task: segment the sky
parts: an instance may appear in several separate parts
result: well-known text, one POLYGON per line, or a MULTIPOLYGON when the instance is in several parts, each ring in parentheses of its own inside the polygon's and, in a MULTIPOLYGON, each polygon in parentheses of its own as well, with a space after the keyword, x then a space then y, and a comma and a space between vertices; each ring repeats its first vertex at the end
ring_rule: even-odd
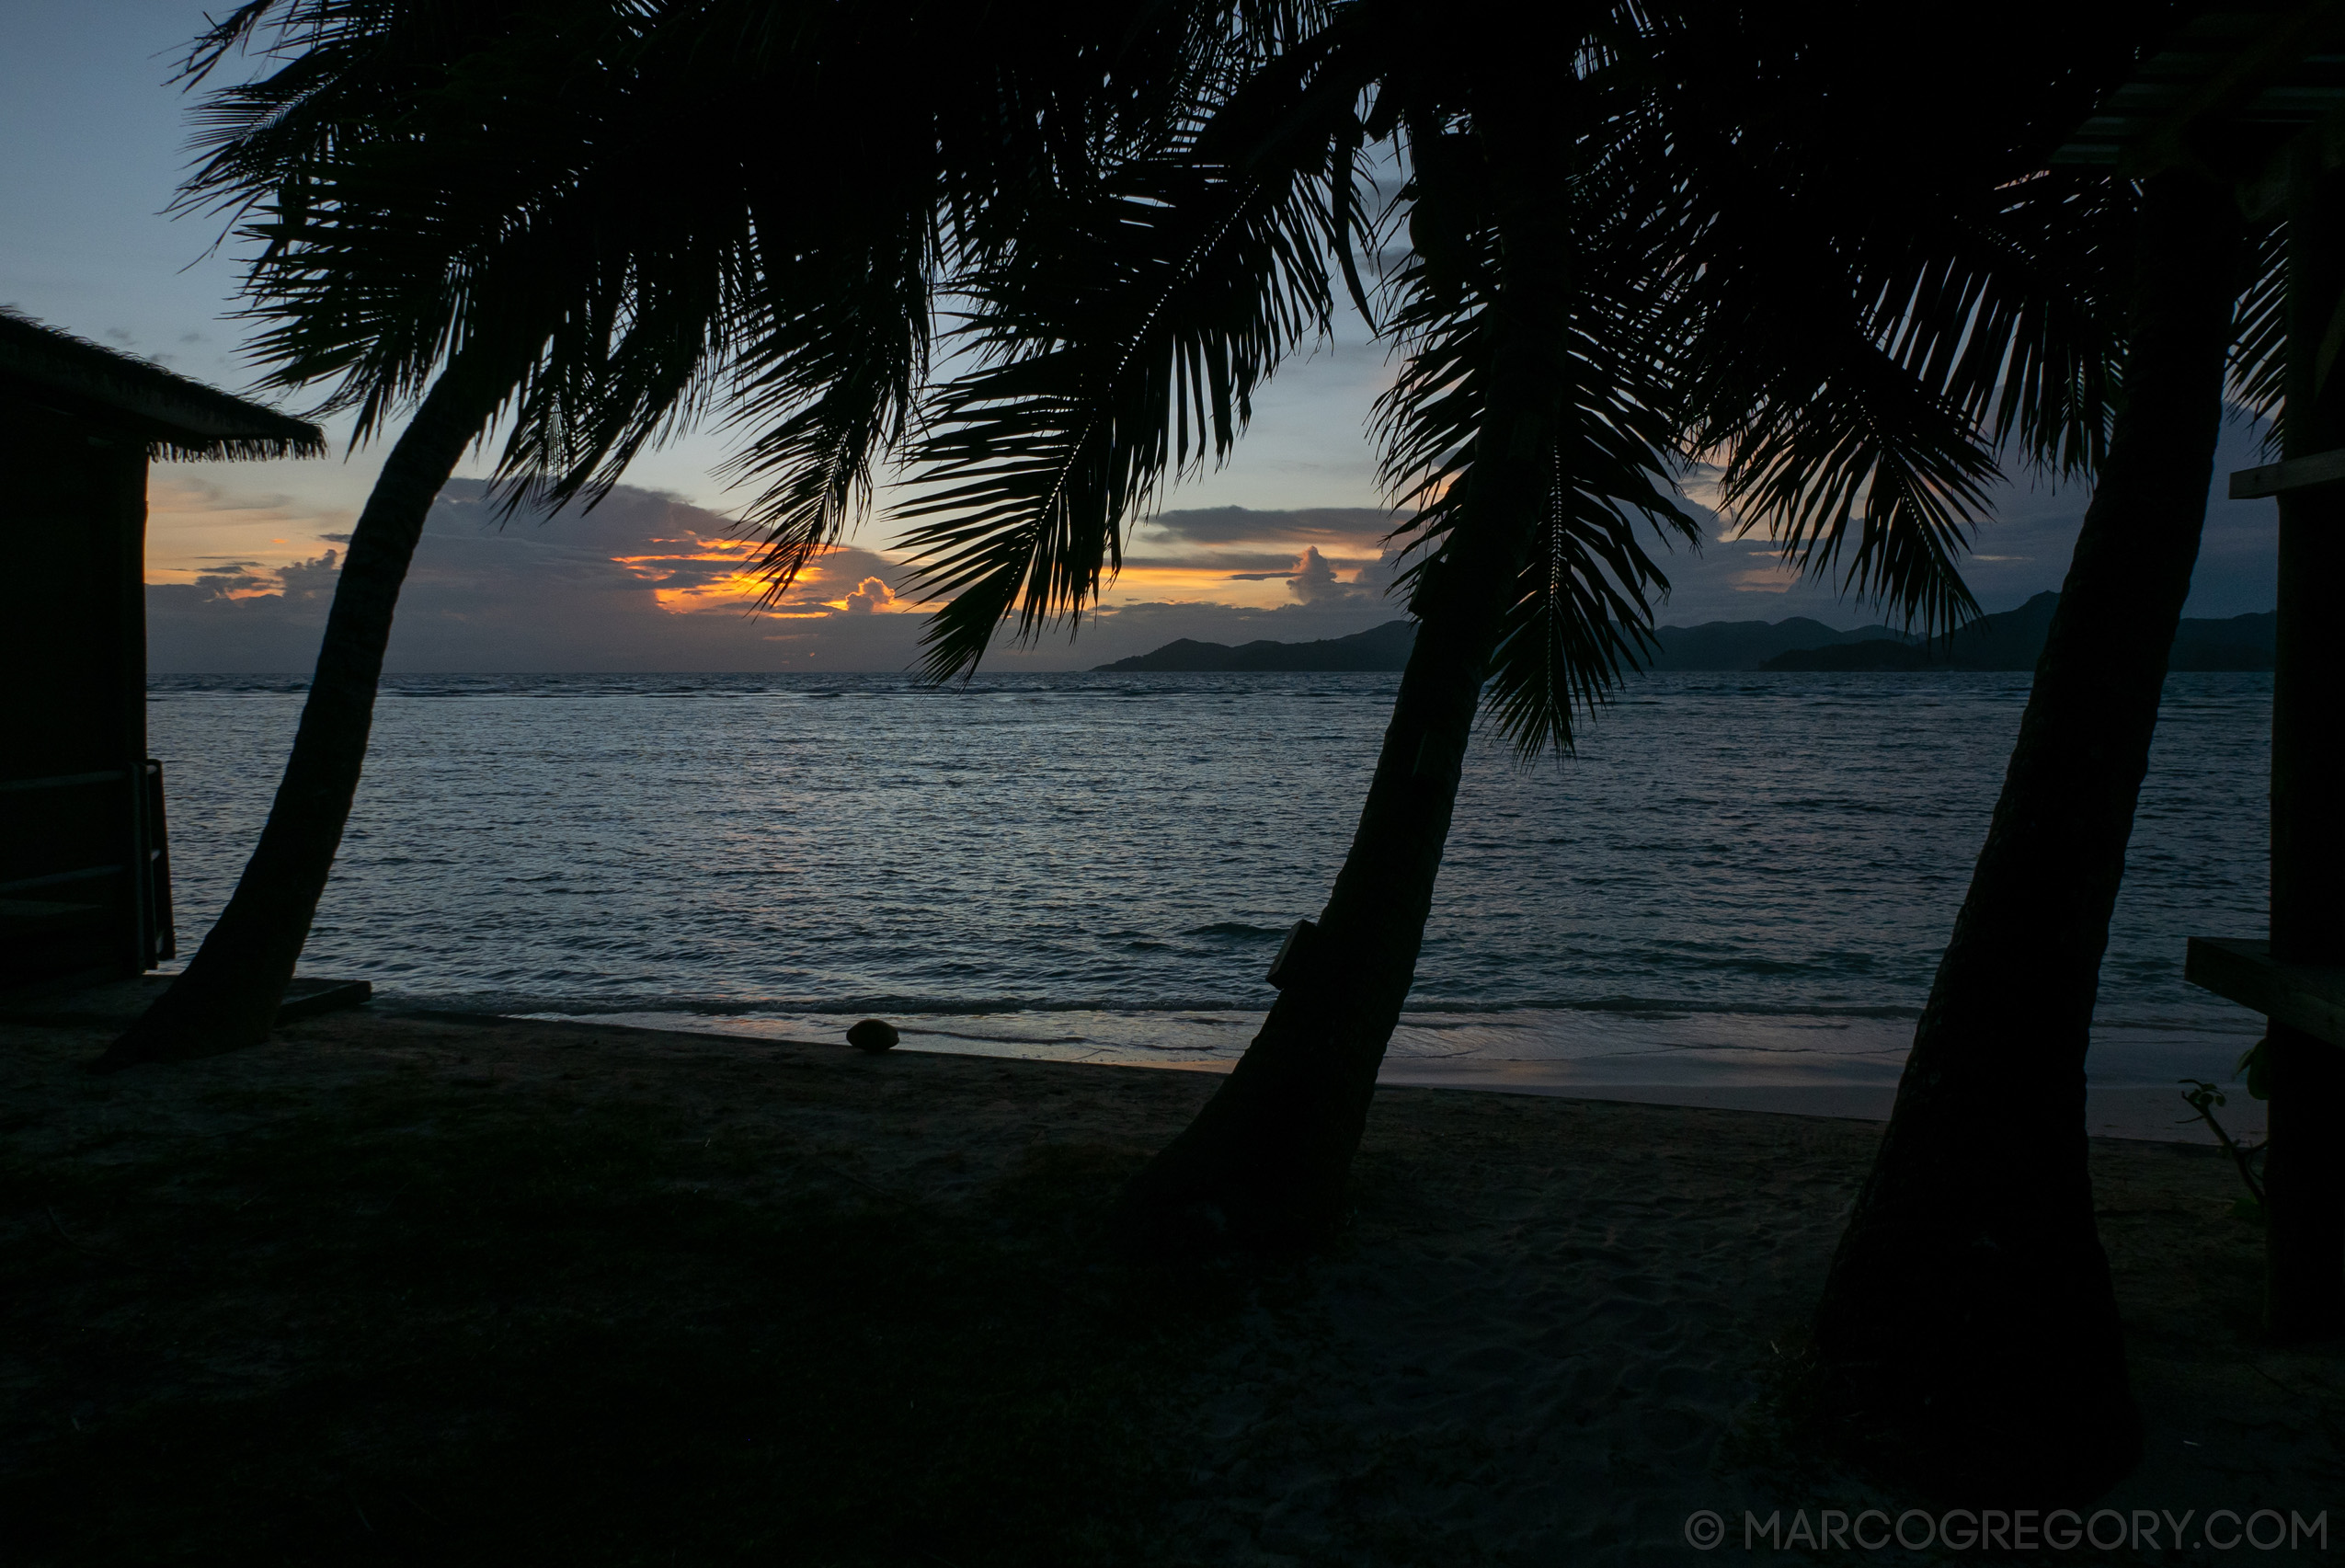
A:
MULTIPOLYGON (((761 609, 753 548, 728 518, 749 499, 712 477, 733 444, 711 428, 644 455, 600 509, 501 522, 483 499, 478 453, 433 509, 386 660, 393 671, 901 670, 916 658, 924 612, 884 507, 780 603, 761 609)), ((204 10, 183 0, 0 0, 0 304, 234 392, 250 389, 258 371, 241 352, 249 327, 233 315, 238 268, 213 219, 165 215, 188 161, 188 97, 168 81, 204 10)), ((1378 486, 1367 418, 1392 367, 1362 322, 1346 315, 1330 340, 1285 367, 1257 400, 1253 426, 1230 464, 1176 486, 1127 543, 1126 568, 1080 629, 996 650, 994 669, 1084 669, 1184 636, 1223 642, 1345 635, 1399 616, 1384 536, 1393 518, 1378 486)), ((161 672, 282 672, 308 668, 344 540, 372 481, 383 442, 349 452, 338 440, 334 457, 299 462, 153 464, 147 554, 151 667, 161 672)), ((1880 620, 1879 610, 1781 570, 1763 538, 1741 538, 1690 489, 1707 537, 1699 551, 1653 546, 1672 584, 1662 624, 1810 616, 1844 628, 1880 620)), ((2004 488, 1964 569, 1982 606, 2002 611, 2059 583, 2088 494, 2019 483, 2004 488)), ((2189 615, 2224 616, 2271 609, 2275 568, 2273 504, 2221 499, 2221 475, 2258 461, 2252 431, 2227 429, 2189 615)), ((300 413, 305 394, 265 398, 300 413)))

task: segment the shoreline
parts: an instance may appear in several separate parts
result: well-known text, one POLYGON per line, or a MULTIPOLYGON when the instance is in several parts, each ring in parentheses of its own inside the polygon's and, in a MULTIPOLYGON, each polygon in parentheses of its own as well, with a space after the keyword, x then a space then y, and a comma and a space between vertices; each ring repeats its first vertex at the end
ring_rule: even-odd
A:
MULTIPOLYGON (((1437 1006, 1406 1012, 1377 1075, 1380 1087, 1421 1087, 1886 1123, 1902 1073, 1908 1020, 1726 1013, 1644 1013, 1629 1025, 1561 1009, 1447 1012, 1437 1006), (1523 1015, 1574 1024, 1566 1042, 1523 1027, 1523 1015)), ((1262 1013, 1239 1010, 1069 1008, 955 1013, 874 1010, 899 1028, 899 1053, 1226 1074, 1258 1028, 1262 1013)), ((2226 1091, 2217 1119, 2234 1139, 2263 1136, 2268 1114, 2226 1070, 2236 1041, 2185 1036, 2182 1047, 2139 1029, 2102 1031, 2088 1070, 2087 1136, 2214 1148, 2219 1140, 2183 1099, 2179 1080, 2210 1078, 2226 1091), (2113 1063, 2115 1069, 2094 1080, 2090 1068, 2113 1063)), ((599 1012, 520 1011, 377 992, 368 1004, 375 1016, 532 1023, 757 1042, 766 1047, 826 1051, 840 1044, 856 1010, 759 1009, 729 1013, 712 1004, 665 1012, 625 1007, 599 1012)), ((32 1002, 0 1011, 0 1022, 121 1026, 173 978, 162 973, 58 999, 81 1004, 51 1010, 32 1002)))
MULTIPOLYGON (((1786 1115, 1885 1123, 1893 1107, 1905 1047, 1900 1043, 1893 1059, 1870 1037, 1842 1050, 1721 1047, 1719 1039, 1755 1021, 1738 1013, 1709 1015, 1694 1042, 1664 1050, 1602 1048, 1573 1056, 1513 1057, 1458 1049, 1430 1054, 1424 1020, 1484 1018, 1431 1008, 1407 1013, 1378 1074, 1379 1086, 1432 1088, 1786 1115)), ((909 1014, 889 1016, 906 1037, 896 1050, 934 1055, 1225 1074, 1236 1063, 1238 1048, 1221 1047, 1127 1048, 1082 1037, 1006 1034, 1001 1014, 909 1014), (969 1033, 936 1026, 966 1020, 969 1033)), ((2139 1067, 2129 1075, 2088 1083, 2088 1136, 2215 1148, 2216 1139, 2181 1099, 2179 1082, 2141 1080, 2139 1067)), ((494 1014, 525 1019, 758 1040, 822 1050, 840 1038, 854 1013, 769 1015, 623 1011, 599 1014, 543 1013, 494 1014)), ((2227 1103, 2217 1115, 2236 1139, 2263 1136, 2266 1106, 2226 1081, 2227 1103)), ((1261 1014, 1224 1012, 1184 1020, 1249 1038, 1261 1014)), ((1885 1036, 1903 1041, 1911 1024, 1898 1019, 1885 1036)), ((1105 1013, 1086 1011, 1064 1016, 1095 1019, 1105 1013)), ((2179 1065, 2205 1070, 2209 1065, 2185 1058, 2179 1065)))

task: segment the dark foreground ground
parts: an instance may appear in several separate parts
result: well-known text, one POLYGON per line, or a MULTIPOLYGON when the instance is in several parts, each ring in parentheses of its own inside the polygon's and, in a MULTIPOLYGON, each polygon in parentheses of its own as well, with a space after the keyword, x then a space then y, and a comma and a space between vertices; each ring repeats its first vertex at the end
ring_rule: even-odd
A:
MULTIPOLYGON (((97 1080, 77 1069, 103 1042, 91 1031, 0 1028, 0 1563, 831 1564, 1649 1562, 1813 1560, 1743 1546, 1743 1511, 1854 1509, 1889 1499, 1782 1449, 1767 1404, 1878 1129, 1860 1123, 1423 1090, 1382 1091, 1359 1165, 1356 1221, 1333 1256, 1274 1276, 1169 1272, 1113 1260, 1097 1231, 1114 1187, 1213 1087, 1195 1074, 897 1054, 545 1024, 349 1014, 292 1025, 262 1050, 97 1080), (1734 1521, 1723 1549, 1693 1552, 1683 1522, 1698 1507, 1734 1521)), ((2232 1213, 2236 1177, 2208 1150, 2103 1142, 2094 1168, 2152 1449, 2113 1506, 2328 1512, 2332 1552, 2142 1553, 2148 1562, 2306 1561, 2345 1553, 2345 1368, 2336 1348, 2275 1354, 2255 1339, 2259 1238, 2232 1213)))

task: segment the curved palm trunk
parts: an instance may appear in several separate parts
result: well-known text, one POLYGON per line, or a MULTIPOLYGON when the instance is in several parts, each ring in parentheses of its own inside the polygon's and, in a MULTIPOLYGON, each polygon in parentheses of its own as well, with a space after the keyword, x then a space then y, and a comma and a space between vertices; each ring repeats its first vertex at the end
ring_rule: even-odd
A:
MULTIPOLYGON (((1338 1223, 1350 1162, 1361 1138, 1378 1066, 1411 985, 1456 799, 1460 767, 1493 645, 1524 555, 1519 542, 1499 537, 1453 559, 1442 588, 1419 605, 1420 624, 1356 833, 1310 944, 1289 963, 1290 978, 1243 1058, 1191 1125, 1126 1188, 1118 1222, 1147 1242, 1184 1249, 1228 1244, 1283 1248, 1311 1244, 1338 1223), (1490 559, 1487 573, 1473 572, 1466 555, 1490 559)), ((1475 504, 1481 504, 1485 476, 1477 464, 1475 504)))
POLYGON ((2227 191, 2191 176, 2169 173, 2149 182, 2138 236, 2124 405, 2072 559, 1985 846, 1919 1024, 1888 1129, 1833 1263, 1815 1332, 1821 1405, 1929 1489, 2017 1502, 2088 1495, 2122 1475, 2139 1458, 2140 1422, 2129 1392, 2117 1308, 2094 1220, 2085 1132, 2085 1059, 2101 958, 2175 633, 2196 557, 2222 410, 2224 368, 2240 258, 2239 222, 2227 191))
POLYGON ((364 762, 375 694, 399 592, 429 508, 466 447, 478 438, 498 403, 461 356, 440 378, 389 454, 351 536, 291 756, 265 829, 228 905, 183 975, 97 1062, 101 1069, 214 1054, 258 1042, 269 1033, 331 870, 364 762))
POLYGON ((1532 167, 1504 168, 1492 151, 1493 183, 1516 194, 1500 223, 1506 250, 1485 400, 1464 512, 1447 554, 1412 602, 1419 625, 1356 836, 1310 944, 1290 960, 1282 992, 1247 1053, 1193 1123, 1128 1185, 1119 1205, 1118 1224, 1135 1241, 1181 1250, 1236 1245, 1278 1249, 1311 1244, 1339 1222, 1350 1162, 1360 1141, 1378 1066, 1412 983, 1482 683, 1555 479, 1554 429, 1566 372, 1560 361, 1568 244, 1561 211, 1532 167))

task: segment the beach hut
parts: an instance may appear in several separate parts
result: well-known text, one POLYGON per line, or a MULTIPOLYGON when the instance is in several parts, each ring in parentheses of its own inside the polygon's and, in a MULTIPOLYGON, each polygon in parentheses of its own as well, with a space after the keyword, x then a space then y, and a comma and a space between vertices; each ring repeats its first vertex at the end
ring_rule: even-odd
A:
POLYGON ((2251 220, 2286 220, 2286 419, 2281 462, 2231 475, 2233 498, 2275 498, 2279 513, 2279 567, 2271 789, 2271 891, 2268 937, 2193 937, 2185 961, 2188 979, 2266 1016, 2268 1307, 2271 1328, 2286 1338, 2345 1330, 2345 619, 2331 601, 2345 579, 2345 375, 2336 374, 2345 337, 2345 4, 2322 0, 2291 6, 2216 5, 2201 13, 2111 96, 2059 154, 2059 162, 2110 165, 2136 177, 2188 166, 2231 183, 2251 220))
POLYGON ((174 955, 162 769, 146 755, 143 567, 149 460, 255 459, 322 453, 324 438, 315 427, 9 313, 0 313, 0 543, 18 587, 0 624, 6 682, 0 704, 0 990, 16 993, 136 975, 174 955))

